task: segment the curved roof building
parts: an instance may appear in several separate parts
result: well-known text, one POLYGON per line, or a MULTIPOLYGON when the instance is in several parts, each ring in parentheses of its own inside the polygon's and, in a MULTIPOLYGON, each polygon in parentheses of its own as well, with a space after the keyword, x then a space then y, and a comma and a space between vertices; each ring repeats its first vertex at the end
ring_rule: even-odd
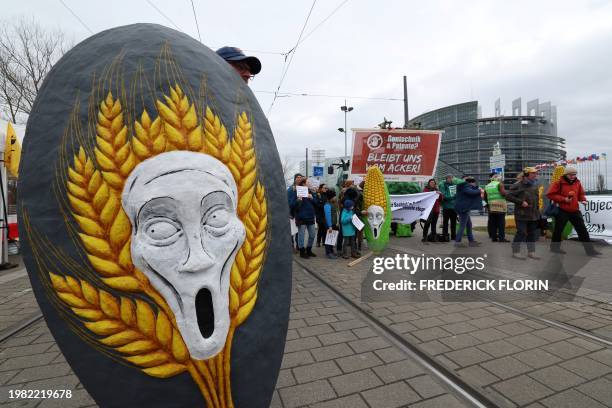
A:
POLYGON ((493 152, 493 146, 499 141, 502 153, 505 154, 505 181, 512 184, 518 174, 524 167, 559 160, 565 158, 565 139, 557 136, 556 107, 547 102, 541 104, 536 100, 527 103, 527 115, 523 115, 521 109, 521 98, 514 100, 512 116, 500 115, 499 98, 495 103, 495 117, 480 118, 478 101, 473 101, 449 106, 425 113, 410 120, 407 127, 414 128, 444 130, 437 169, 437 176, 469 174, 475 176, 481 184, 487 184, 490 171, 490 158, 493 152))

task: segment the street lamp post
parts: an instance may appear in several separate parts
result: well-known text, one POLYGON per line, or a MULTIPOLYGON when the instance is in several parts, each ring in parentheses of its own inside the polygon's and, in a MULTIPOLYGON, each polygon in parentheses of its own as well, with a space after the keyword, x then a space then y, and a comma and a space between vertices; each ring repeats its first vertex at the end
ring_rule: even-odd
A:
MULTIPOLYGON (((352 111, 354 107, 348 106, 347 107, 346 100, 345 98, 345 104, 339 108, 344 112, 345 120, 345 126, 343 130, 344 131, 345 139, 345 145, 344 156, 347 157, 347 130, 348 132, 347 125, 347 116, 348 112, 352 111)), ((343 128, 339 128, 339 130, 341 129, 343 128)))

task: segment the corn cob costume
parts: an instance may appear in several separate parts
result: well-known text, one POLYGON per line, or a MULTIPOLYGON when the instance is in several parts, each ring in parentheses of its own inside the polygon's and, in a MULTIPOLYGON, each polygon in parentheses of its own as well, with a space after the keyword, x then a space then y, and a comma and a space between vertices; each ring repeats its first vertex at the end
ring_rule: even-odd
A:
POLYGON ((370 249, 375 253, 379 253, 383 251, 388 244, 391 220, 391 211, 389 193, 382 173, 378 167, 374 166, 369 168, 366 176, 364 190, 364 208, 368 213, 365 221, 364 233, 370 249))

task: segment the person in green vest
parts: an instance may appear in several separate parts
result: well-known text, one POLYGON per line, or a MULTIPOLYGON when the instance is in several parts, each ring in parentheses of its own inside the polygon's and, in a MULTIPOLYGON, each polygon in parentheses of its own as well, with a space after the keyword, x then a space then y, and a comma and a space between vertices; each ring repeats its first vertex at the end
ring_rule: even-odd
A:
POLYGON ((490 177, 490 181, 484 188, 485 194, 484 199, 487 204, 488 212, 488 230, 489 236, 493 242, 509 242, 505 237, 505 218, 507 210, 507 203, 505 198, 506 194, 501 174, 491 173, 490 177))
POLYGON ((457 186, 465 181, 448 174, 442 183, 440 183, 440 191, 443 195, 442 206, 443 223, 442 224, 442 233, 445 238, 445 242, 449 240, 449 220, 450 222, 450 240, 455 240, 456 236, 457 214, 455 210, 455 201, 457 186))

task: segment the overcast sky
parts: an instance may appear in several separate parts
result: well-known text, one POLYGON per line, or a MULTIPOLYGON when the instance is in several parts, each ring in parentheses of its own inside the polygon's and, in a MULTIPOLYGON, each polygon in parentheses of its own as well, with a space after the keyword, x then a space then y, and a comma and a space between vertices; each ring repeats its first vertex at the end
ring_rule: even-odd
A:
MULTIPOLYGON (((297 47, 280 92, 338 95, 338 98, 293 96, 278 98, 268 116, 281 156, 289 156, 296 162, 302 158, 305 147, 326 149, 327 156, 341 155, 344 149, 344 137, 336 128, 344 126, 344 116, 340 109, 345 97, 354 110, 348 115, 348 127, 373 127, 387 117, 397 126, 403 125, 403 106, 401 101, 359 99, 354 97, 385 98, 403 98, 402 76, 407 75, 411 117, 430 110, 471 100, 479 100, 484 116, 493 116, 495 99, 501 97, 502 113, 511 114, 511 100, 523 97, 523 113, 528 100, 539 98, 540 102, 550 101, 558 108, 558 135, 567 138, 568 157, 593 153, 612 153, 612 1, 424 1, 317 0, 304 33, 309 36, 297 47), (323 24, 315 28, 340 5, 339 9, 323 24)), ((263 109, 267 114, 282 74, 285 57, 274 53, 286 52, 294 47, 312 4, 312 0, 272 1, 223 1, 193 0, 203 44, 215 49, 224 45, 236 45, 261 58, 263 69, 251 84, 263 109)), ((94 33, 116 26, 139 22, 153 22, 177 28, 197 39, 198 35, 191 0, 122 0, 90 1, 62 0, 94 33)), ((33 16, 45 26, 60 28, 77 43, 91 34, 59 0, 26 0, 18 2, 2 0, 4 17, 33 16)))

